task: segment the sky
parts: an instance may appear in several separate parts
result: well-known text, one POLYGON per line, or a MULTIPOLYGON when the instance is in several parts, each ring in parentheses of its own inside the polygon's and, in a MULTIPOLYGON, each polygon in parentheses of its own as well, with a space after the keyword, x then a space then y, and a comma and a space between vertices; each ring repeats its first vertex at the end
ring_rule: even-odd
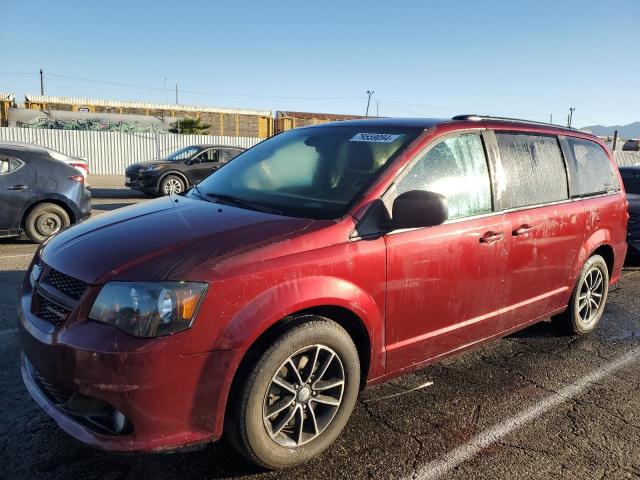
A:
POLYGON ((549 0, 350 1, 191 1, 169 2, 138 0, 78 1, 0 0, 0 52, 0 92, 14 93, 20 102, 27 93, 39 94, 39 69, 44 69, 45 94, 108 99, 174 103, 177 83, 179 103, 243 108, 365 114, 368 90, 372 91, 370 115, 448 117, 465 112, 509 116, 566 123, 569 107, 575 107, 573 126, 598 124, 613 125, 640 121, 640 0, 549 0))

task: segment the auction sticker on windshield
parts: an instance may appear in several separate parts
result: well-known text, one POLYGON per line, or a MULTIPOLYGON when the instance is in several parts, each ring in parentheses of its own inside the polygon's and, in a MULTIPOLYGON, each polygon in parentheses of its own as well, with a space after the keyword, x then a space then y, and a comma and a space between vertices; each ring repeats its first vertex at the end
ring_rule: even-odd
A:
POLYGON ((396 134, 372 133, 358 133, 349 140, 352 142, 362 142, 385 143, 391 143, 398 139, 402 135, 396 134))

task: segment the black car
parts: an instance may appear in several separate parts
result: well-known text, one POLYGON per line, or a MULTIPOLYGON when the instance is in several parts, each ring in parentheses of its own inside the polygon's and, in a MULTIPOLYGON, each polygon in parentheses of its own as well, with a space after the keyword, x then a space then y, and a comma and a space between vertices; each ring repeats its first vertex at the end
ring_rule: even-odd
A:
POLYGON ((213 172, 245 150, 240 147, 236 147, 213 145, 192 145, 178 150, 162 160, 143 163, 133 164, 126 169, 125 185, 131 188, 139 190, 149 194, 155 194, 164 195, 181 193, 191 186, 201 181, 213 172))
POLYGON ((623 181, 629 204, 629 215, 627 239, 631 252, 640 256, 640 166, 628 166, 626 167, 620 167, 620 171, 623 181))
POLYGON ((89 216, 91 211, 91 195, 85 185, 83 175, 73 167, 59 160, 52 158, 47 151, 26 145, 14 145, 0 144, 0 237, 20 236, 24 231, 34 242, 39 243, 64 228, 89 216))
POLYGON ((636 140, 630 139, 632 140, 627 140, 623 145, 622 150, 625 151, 634 151, 636 152, 640 151, 640 140, 636 140))

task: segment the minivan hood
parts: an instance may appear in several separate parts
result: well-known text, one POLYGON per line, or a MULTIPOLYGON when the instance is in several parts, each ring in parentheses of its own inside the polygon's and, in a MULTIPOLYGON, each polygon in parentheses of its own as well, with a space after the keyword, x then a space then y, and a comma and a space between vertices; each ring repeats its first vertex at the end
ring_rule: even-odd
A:
POLYGON ((119 209, 78 224, 52 237, 41 251, 43 261, 55 269, 89 283, 98 284, 112 279, 144 281, 173 280, 189 280, 190 273, 204 264, 210 264, 221 258, 250 248, 268 244, 278 239, 308 227, 314 220, 287 217, 238 208, 181 196, 168 196, 119 209))

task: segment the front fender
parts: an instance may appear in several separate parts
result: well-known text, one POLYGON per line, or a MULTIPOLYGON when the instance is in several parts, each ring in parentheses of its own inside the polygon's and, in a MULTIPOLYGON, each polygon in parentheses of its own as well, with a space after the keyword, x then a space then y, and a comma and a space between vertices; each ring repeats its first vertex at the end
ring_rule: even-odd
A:
MULTIPOLYGON (((213 346, 212 350, 227 350, 232 357, 229 362, 228 374, 224 376, 216 403, 216 411, 225 412, 232 383, 238 368, 248 349, 266 330, 280 320, 302 310, 323 306, 336 306, 348 309, 359 317, 369 334, 371 348, 369 378, 375 378, 384 374, 385 365, 383 329, 383 313, 369 294, 357 286, 341 278, 326 276, 312 276, 279 283, 257 295, 232 318, 221 331, 213 346)), ((219 438, 222 433, 225 415, 216 415, 214 429, 214 438, 219 438)))
POLYGON ((294 279, 275 285, 256 296, 249 302, 229 321, 216 340, 212 350, 237 350, 244 352, 269 328, 280 320, 297 312, 315 307, 337 306, 351 311, 360 319, 369 335, 372 350, 370 360, 371 370, 384 372, 383 313, 370 294, 354 284, 342 278, 327 276, 311 276, 300 279, 294 279))

